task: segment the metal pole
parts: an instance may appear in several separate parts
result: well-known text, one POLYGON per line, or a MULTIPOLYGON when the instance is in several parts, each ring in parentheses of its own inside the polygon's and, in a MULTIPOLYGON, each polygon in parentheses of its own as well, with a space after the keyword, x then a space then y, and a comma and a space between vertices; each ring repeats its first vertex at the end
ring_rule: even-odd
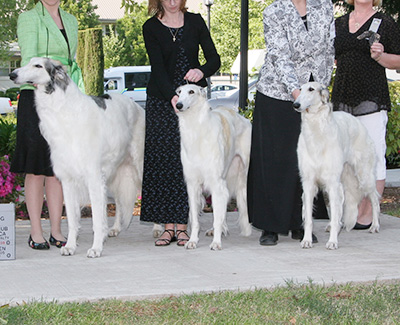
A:
POLYGON ((240 84, 239 97, 239 107, 243 109, 247 106, 248 92, 248 9, 249 5, 248 4, 248 0, 241 0, 241 24, 240 47, 240 79, 239 86, 240 84))
MULTIPOLYGON (((207 80, 207 98, 210 99, 211 97, 211 78, 209 77, 205 80, 207 80)), ((208 28, 211 33, 210 28, 210 14, 211 4, 207 4, 207 11, 208 27, 208 28)))

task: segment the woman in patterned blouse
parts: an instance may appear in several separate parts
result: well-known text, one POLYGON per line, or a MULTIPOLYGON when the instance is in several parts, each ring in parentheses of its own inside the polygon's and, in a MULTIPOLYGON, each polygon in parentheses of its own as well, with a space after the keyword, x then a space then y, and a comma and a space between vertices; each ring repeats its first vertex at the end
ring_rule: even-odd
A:
MULTIPOLYGON (((354 6, 354 10, 350 13, 336 19, 336 35, 335 44, 337 68, 332 95, 332 101, 334 105, 334 110, 346 111, 357 117, 367 128, 369 133, 375 144, 377 153, 377 191, 382 194, 385 186, 386 170, 385 154, 386 150, 385 136, 386 132, 387 114, 391 106, 385 68, 394 69, 400 69, 400 28, 392 18, 376 11, 373 6, 379 6, 382 0, 349 0, 346 2, 354 6), (378 33, 378 38, 374 35, 365 35, 370 31, 378 33)), ((354 229, 368 229, 372 221, 372 209, 369 200, 365 199, 359 207, 358 220, 354 229)))
POLYGON ((302 223, 302 204, 301 199, 302 191, 297 162, 296 148, 300 129, 300 114, 293 110, 292 104, 299 94, 301 85, 312 79, 324 85, 329 85, 333 66, 334 52, 333 43, 334 35, 333 3, 329 0, 277 0, 266 8, 263 15, 266 50, 265 62, 260 71, 260 78, 258 83, 254 113, 251 154, 248 184, 248 201, 250 222, 257 228, 263 230, 260 240, 261 245, 277 245, 278 234, 288 234, 290 229, 293 239, 303 239, 302 223))

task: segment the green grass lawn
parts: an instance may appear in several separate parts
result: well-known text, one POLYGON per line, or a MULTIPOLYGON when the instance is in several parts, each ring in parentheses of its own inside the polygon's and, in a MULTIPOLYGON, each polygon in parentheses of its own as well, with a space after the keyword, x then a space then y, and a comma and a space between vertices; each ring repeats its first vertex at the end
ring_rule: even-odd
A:
POLYGON ((218 293, 185 295, 177 297, 173 296, 157 300, 130 301, 110 300, 105 300, 94 303, 50 303, 34 302, 15 307, 4 306, 0 307, 0 324, 380 324, 400 324, 400 281, 392 282, 377 282, 370 284, 351 284, 326 286, 314 285, 311 280, 308 284, 300 285, 288 282, 286 286, 279 287, 272 290, 257 289, 253 291, 239 292, 222 292, 218 293))

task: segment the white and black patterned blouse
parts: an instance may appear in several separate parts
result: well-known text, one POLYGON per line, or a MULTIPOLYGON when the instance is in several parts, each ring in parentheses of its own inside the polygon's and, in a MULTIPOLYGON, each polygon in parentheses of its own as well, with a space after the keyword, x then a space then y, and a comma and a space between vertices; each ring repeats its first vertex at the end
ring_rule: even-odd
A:
POLYGON ((307 28, 291 0, 276 0, 264 10, 263 16, 264 28, 264 34, 266 45, 266 54, 264 63, 260 71, 260 78, 257 86, 257 90, 267 96, 282 100, 293 100, 291 93, 310 80, 311 74, 315 80, 328 87, 330 82, 334 59, 334 43, 335 31, 332 2, 328 0, 307 0, 307 28))

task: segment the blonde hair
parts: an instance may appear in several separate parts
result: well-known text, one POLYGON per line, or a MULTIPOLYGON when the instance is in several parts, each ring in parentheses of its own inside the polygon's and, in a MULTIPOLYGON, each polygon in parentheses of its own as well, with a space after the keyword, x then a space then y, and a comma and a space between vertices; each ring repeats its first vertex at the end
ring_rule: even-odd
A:
MULTIPOLYGON (((156 16, 160 18, 162 18, 164 15, 164 9, 162 5, 162 1, 164 0, 149 0, 148 5, 148 14, 151 16, 156 16)), ((186 0, 181 0, 180 10, 184 13, 187 11, 186 4, 186 0)), ((165 0, 168 1, 170 0, 165 0)))
MULTIPOLYGON (((384 0, 373 0, 373 6, 380 6, 382 5, 382 1, 384 0)), ((354 0, 346 0, 346 3, 350 5, 354 5, 354 0)))

